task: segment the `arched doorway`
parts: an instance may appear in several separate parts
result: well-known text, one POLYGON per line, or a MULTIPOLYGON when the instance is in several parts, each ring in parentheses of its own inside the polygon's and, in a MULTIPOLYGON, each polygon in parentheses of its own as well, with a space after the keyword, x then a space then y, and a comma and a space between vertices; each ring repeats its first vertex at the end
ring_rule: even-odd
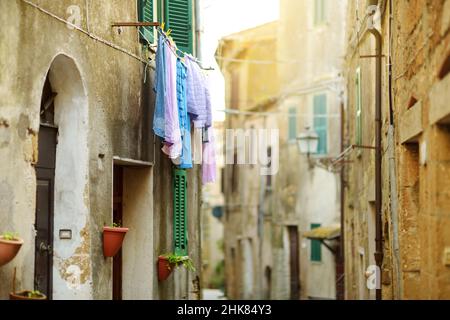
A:
POLYGON ((36 232, 35 245, 35 268, 34 285, 35 289, 47 295, 47 297, 52 298, 52 271, 53 257, 52 253, 53 243, 53 225, 54 203, 54 186, 57 131, 58 131, 54 121, 54 99, 56 95, 53 91, 47 75, 45 82, 42 95, 40 113, 40 121, 38 149, 38 161, 36 165, 36 215, 35 228, 36 232))
POLYGON ((40 112, 40 126, 38 140, 38 161, 36 167, 37 186, 36 193, 36 216, 35 227, 36 231, 35 250, 35 288, 54 299, 91 299, 91 275, 90 244, 88 222, 89 209, 88 176, 88 104, 87 97, 80 73, 73 59, 65 55, 58 55, 53 61, 48 71, 43 89, 40 112))

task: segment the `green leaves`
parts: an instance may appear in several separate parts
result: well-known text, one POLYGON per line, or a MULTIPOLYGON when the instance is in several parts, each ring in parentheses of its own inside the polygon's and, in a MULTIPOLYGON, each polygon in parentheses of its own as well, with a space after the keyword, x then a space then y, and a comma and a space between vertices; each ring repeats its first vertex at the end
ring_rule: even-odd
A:
POLYGON ((177 267, 181 265, 185 268, 190 271, 195 272, 195 268, 192 260, 188 256, 178 255, 175 253, 170 253, 162 255, 168 260, 169 264, 174 265, 177 267))
POLYGON ((115 228, 121 228, 122 226, 121 221, 117 222, 119 223, 113 222, 112 227, 115 228))
POLYGON ((18 235, 17 233, 9 232, 5 232, 2 236, 3 239, 6 240, 11 241, 18 240, 18 235))
POLYGON ((40 291, 36 290, 35 290, 28 292, 28 296, 29 298, 42 297, 43 295, 40 291))

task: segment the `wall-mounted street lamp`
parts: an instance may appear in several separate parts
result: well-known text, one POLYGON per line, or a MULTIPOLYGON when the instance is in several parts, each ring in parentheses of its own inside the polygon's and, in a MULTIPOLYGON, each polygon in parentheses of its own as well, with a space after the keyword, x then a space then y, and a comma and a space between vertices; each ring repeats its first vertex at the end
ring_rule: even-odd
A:
POLYGON ((315 131, 308 127, 306 127, 304 132, 300 133, 297 138, 298 149, 300 154, 306 154, 308 159, 308 162, 311 169, 314 165, 311 160, 310 154, 316 154, 318 151, 319 137, 317 133, 315 131))

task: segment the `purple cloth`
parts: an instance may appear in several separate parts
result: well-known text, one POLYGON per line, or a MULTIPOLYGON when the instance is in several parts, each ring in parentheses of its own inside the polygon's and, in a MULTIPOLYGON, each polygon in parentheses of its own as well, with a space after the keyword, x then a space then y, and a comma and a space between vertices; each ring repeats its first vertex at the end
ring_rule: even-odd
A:
POLYGON ((216 179, 216 168, 215 149, 215 145, 213 129, 211 126, 207 131, 208 133, 208 138, 209 142, 203 144, 203 152, 202 161, 203 159, 202 168, 202 182, 205 184, 214 182, 216 179))
POLYGON ((187 55, 186 58, 186 65, 188 70, 187 77, 187 100, 188 112, 192 117, 195 127, 210 127, 212 124, 211 105, 210 94, 206 78, 197 62, 195 62, 191 56, 187 55))
POLYGON ((166 87, 166 95, 167 93, 164 118, 165 122, 164 138, 165 142, 162 151, 168 155, 172 160, 180 157, 182 153, 182 145, 181 132, 179 122, 179 114, 177 102, 176 82, 177 70, 176 63, 177 65, 177 59, 175 55, 169 47, 168 43, 165 51, 166 55, 165 57, 167 78, 166 87))

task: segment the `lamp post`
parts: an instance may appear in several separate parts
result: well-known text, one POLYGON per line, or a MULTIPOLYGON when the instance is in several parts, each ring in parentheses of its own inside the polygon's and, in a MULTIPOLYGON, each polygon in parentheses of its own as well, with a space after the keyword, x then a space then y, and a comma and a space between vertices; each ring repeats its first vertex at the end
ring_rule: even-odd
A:
POLYGON ((297 138, 297 142, 300 155, 301 154, 306 154, 308 159, 308 162, 311 169, 313 167, 313 163, 311 161, 310 155, 312 154, 316 154, 318 150, 319 138, 318 134, 313 130, 309 127, 306 127, 304 132, 300 133, 297 138))

